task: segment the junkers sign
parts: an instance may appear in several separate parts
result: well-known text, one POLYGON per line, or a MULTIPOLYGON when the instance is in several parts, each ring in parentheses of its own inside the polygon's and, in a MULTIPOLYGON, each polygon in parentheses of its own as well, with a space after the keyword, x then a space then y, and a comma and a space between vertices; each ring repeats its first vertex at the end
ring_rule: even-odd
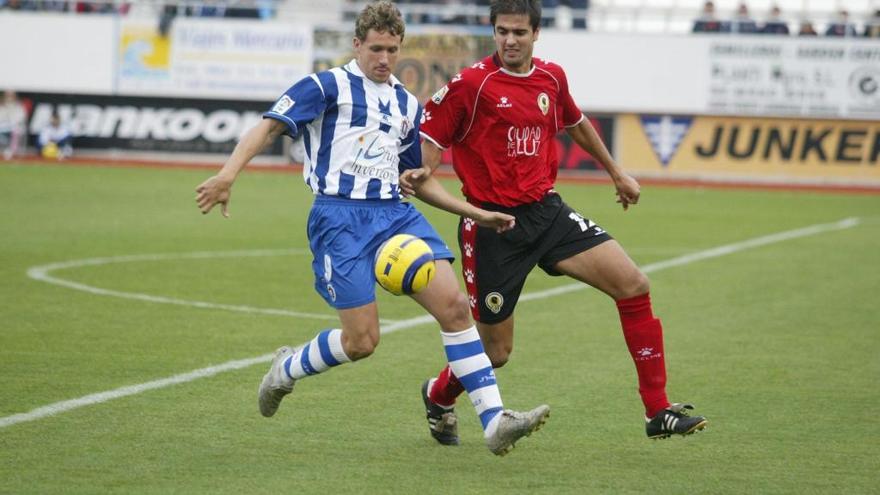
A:
MULTIPOLYGON (((262 114, 271 103, 208 100, 80 95, 24 94, 33 103, 28 133, 36 135, 47 125, 53 113, 57 112, 62 121, 70 128, 75 137, 75 145, 78 149, 90 148, 127 149, 131 150, 210 153, 228 153, 233 149, 239 137, 262 118, 262 114)), ((272 149, 271 153, 281 153, 280 139, 272 149)))

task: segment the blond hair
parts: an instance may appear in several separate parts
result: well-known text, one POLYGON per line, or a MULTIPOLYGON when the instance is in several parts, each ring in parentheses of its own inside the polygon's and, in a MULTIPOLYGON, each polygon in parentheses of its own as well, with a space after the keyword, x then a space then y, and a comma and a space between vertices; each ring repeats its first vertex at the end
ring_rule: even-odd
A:
POLYGON ((361 11, 356 20, 355 25, 355 36, 362 41, 366 39, 368 33, 371 29, 381 33, 388 33, 392 35, 399 35, 402 42, 405 30, 405 25, 400 12, 393 3, 387 0, 382 0, 374 3, 369 4, 361 11))

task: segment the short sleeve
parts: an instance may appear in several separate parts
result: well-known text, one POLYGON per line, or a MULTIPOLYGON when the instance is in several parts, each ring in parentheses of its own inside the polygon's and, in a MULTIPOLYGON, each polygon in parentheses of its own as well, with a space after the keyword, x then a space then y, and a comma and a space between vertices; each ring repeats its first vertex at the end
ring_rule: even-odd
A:
POLYGON ((465 119, 468 114, 468 109, 472 107, 474 103, 466 81, 460 79, 453 80, 435 93, 426 103, 421 120, 421 135, 442 148, 449 148, 462 131, 462 127, 466 125, 465 119))
POLYGON ((561 75, 560 80, 560 92, 558 101, 561 108, 562 123, 563 127, 570 127, 579 123, 584 117, 582 112, 570 94, 568 82, 565 73, 560 70, 561 75))
POLYGON ((285 134, 295 138, 300 134, 302 128, 322 114, 327 106, 327 98, 317 76, 313 75, 301 80, 288 89, 274 104, 271 109, 263 114, 263 118, 271 118, 283 122, 287 127, 285 134))

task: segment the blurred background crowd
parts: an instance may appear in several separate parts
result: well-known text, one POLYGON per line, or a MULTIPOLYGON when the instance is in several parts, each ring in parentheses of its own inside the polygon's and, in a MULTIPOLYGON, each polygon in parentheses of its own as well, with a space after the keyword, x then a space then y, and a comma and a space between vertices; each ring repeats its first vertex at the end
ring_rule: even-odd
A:
MULTIPOLYGON (((876 0, 754 0, 750 2, 729 0, 543 0, 543 26, 565 29, 586 29, 605 32, 623 31, 634 32, 675 32, 831 36, 838 37, 880 37, 880 3, 876 0)), ((365 3, 359 0, 225 0, 179 1, 142 0, 137 2, 114 0, 86 2, 62 0, 0 0, 0 10, 53 12, 79 14, 107 14, 141 16, 158 16, 166 30, 170 20, 179 16, 272 19, 281 17, 293 20, 304 14, 329 21, 350 21, 365 3)), ((488 26, 488 0, 402 0, 397 3, 410 24, 488 26)))

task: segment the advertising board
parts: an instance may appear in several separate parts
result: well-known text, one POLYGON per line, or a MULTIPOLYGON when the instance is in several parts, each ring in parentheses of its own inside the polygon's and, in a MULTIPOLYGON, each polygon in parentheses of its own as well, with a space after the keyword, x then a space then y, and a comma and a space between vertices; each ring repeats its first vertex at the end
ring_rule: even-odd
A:
POLYGON ((669 177, 700 177, 765 180, 803 180, 814 182, 880 183, 880 121, 720 117, 668 115, 624 115, 617 118, 618 160, 628 170, 638 173, 669 177))
POLYGON ((868 120, 880 118, 880 43, 865 39, 767 36, 707 35, 583 34, 548 31, 542 33, 535 45, 535 55, 557 62, 566 70, 572 94, 580 107, 600 112, 716 115, 868 120))
MULTIPOLYGON (((47 124, 55 111, 68 127, 74 136, 74 147, 79 150, 88 149, 116 149, 138 151, 203 153, 230 153, 241 134, 261 120, 261 116, 272 102, 239 101, 115 96, 37 93, 23 93, 22 96, 32 108, 28 128, 33 140, 47 124)), ((268 153, 281 154, 281 140, 277 140, 268 153)))
POLYGON ((135 20, 121 22, 118 41, 118 65, 116 86, 118 94, 257 100, 274 100, 292 84, 312 71, 312 28, 308 25, 266 22, 257 20, 227 20, 188 18, 175 19, 167 36, 160 34, 154 23, 135 20))

